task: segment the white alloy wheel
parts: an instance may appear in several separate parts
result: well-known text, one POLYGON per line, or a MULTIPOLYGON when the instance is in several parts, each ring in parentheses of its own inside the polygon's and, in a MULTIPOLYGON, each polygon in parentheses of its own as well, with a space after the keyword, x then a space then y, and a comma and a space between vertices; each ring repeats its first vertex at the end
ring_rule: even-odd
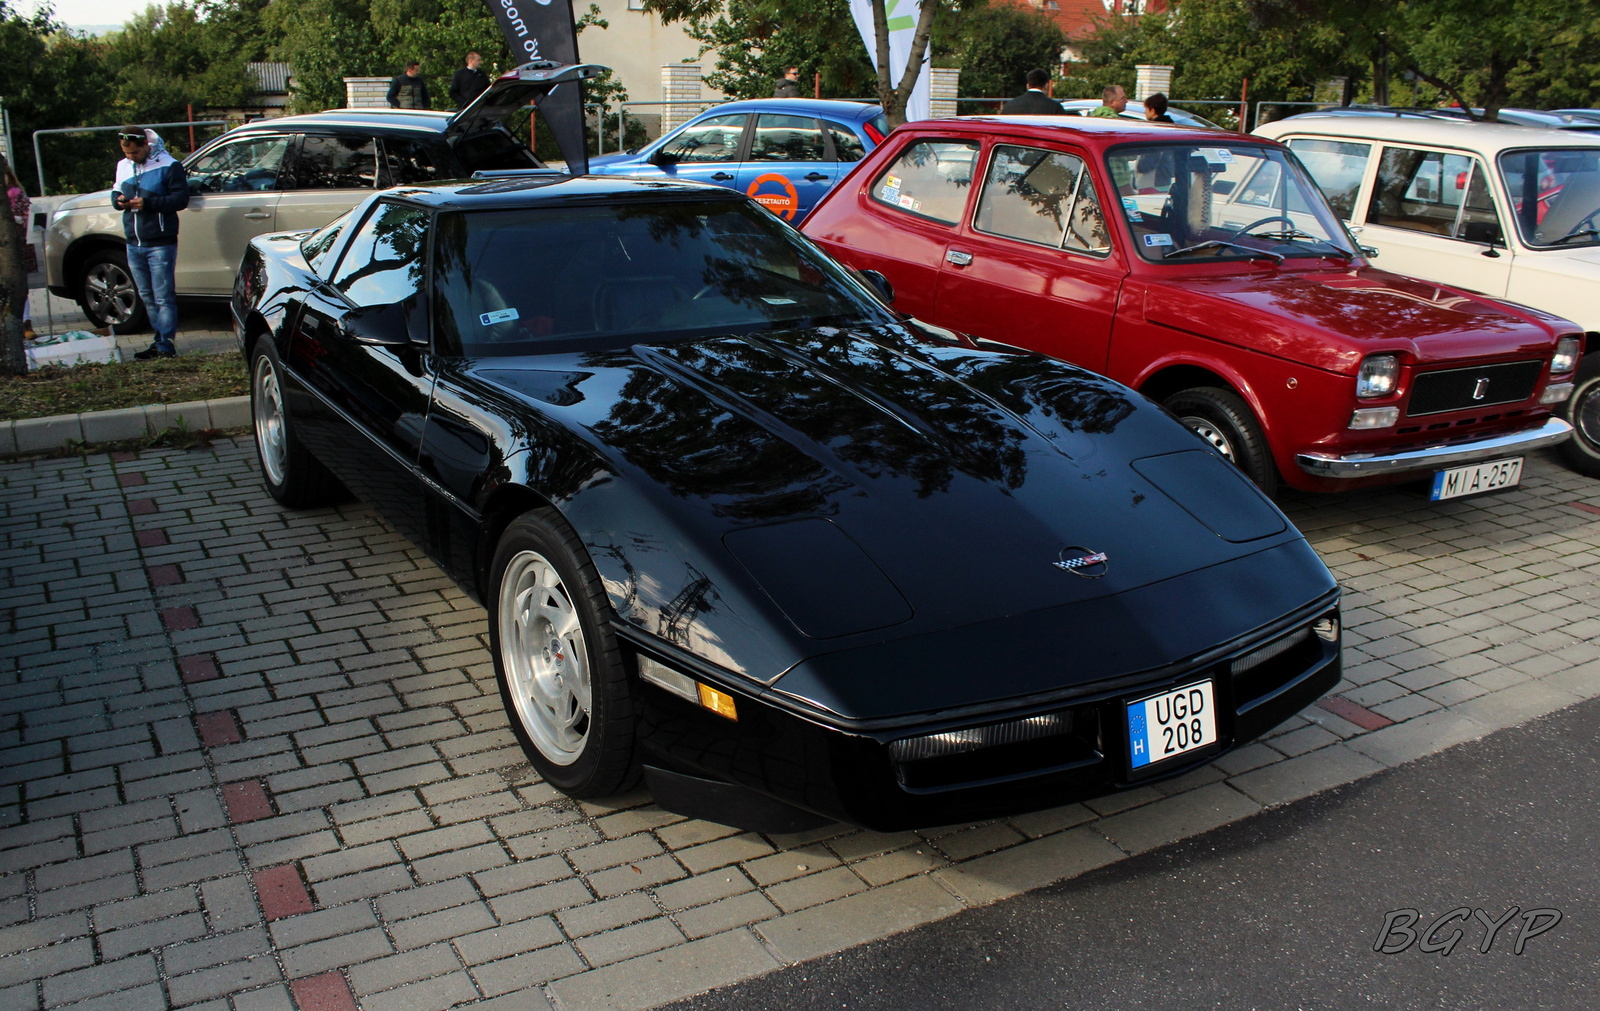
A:
POLYGON ((542 553, 524 549, 511 558, 504 571, 498 596, 500 657, 518 719, 540 754, 554 765, 569 766, 581 757, 588 739, 593 701, 590 659, 578 611, 556 568, 542 553))
POLYGON ((1237 462, 1233 448, 1227 437, 1210 419, 1194 416, 1180 416, 1179 420, 1217 450, 1223 457, 1231 462, 1237 462))
POLYGON ((261 463, 269 482, 277 487, 283 485, 287 471, 288 452, 282 393, 274 363, 268 355, 257 355, 252 377, 253 389, 252 405, 254 429, 261 463))

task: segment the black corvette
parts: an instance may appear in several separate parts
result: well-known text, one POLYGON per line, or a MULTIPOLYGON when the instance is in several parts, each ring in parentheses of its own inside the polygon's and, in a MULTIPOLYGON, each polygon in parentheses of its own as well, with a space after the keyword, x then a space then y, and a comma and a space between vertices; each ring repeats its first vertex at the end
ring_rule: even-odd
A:
POLYGON ((645 778, 663 807, 773 831, 825 817, 882 829, 950 823, 1051 806, 1182 773, 1275 726, 1339 680, 1339 587, 1301 535, 1263 495, 1160 408, 1125 387, 1060 362, 970 340, 894 314, 880 280, 850 273, 742 195, 689 184, 528 174, 382 192, 317 233, 257 238, 239 272, 232 309, 251 372, 256 440, 268 491, 287 506, 310 505, 345 487, 373 505, 486 605, 505 704, 530 759, 547 781, 575 797, 603 796, 645 778))

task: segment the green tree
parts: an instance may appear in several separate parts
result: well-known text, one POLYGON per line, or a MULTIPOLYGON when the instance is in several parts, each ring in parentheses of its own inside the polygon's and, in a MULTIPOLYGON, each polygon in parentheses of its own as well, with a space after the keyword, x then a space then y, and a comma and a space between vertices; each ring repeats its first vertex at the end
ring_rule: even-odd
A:
POLYGON ((152 5, 107 39, 106 62, 113 76, 113 108, 116 116, 131 121, 159 122, 185 119, 187 107, 229 108, 247 104, 257 87, 245 64, 263 58, 266 47, 255 41, 247 25, 259 21, 260 0, 204 0, 197 4, 171 3, 163 7, 152 5))
MULTIPOLYGON (((1066 40, 1055 21, 1038 12, 994 3, 982 3, 965 10, 953 11, 935 23, 933 42, 934 64, 961 68, 960 89, 964 95, 987 97, 1010 97, 1025 91, 1025 76, 1030 69, 1055 67, 1059 61, 1059 53, 1066 40)), ((971 111, 995 111, 992 104, 983 109, 971 111)))

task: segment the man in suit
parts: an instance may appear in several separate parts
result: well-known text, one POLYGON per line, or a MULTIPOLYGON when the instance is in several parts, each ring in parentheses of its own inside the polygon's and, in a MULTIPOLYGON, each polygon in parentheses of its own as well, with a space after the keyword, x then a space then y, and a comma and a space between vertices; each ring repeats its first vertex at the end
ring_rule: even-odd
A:
POLYGON ((480 94, 490 86, 489 78, 481 71, 482 57, 475 50, 466 54, 464 66, 456 70, 448 91, 455 109, 461 109, 468 105, 480 94))
POLYGON ((1029 70, 1026 76, 1027 90, 1021 95, 1008 101, 1001 110, 1003 115, 1064 115, 1063 106, 1044 92, 1050 80, 1050 75, 1043 69, 1029 70))

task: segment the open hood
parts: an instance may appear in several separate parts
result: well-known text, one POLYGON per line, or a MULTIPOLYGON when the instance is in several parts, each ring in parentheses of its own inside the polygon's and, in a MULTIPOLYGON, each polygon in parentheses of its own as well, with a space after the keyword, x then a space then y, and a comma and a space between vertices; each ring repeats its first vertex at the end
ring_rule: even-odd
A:
POLYGON ((502 124, 513 114, 531 105, 536 107, 561 87, 577 88, 579 82, 602 75, 608 68, 590 64, 563 64, 547 61, 535 61, 524 64, 500 77, 472 102, 453 116, 447 125, 446 136, 454 139, 502 124))

